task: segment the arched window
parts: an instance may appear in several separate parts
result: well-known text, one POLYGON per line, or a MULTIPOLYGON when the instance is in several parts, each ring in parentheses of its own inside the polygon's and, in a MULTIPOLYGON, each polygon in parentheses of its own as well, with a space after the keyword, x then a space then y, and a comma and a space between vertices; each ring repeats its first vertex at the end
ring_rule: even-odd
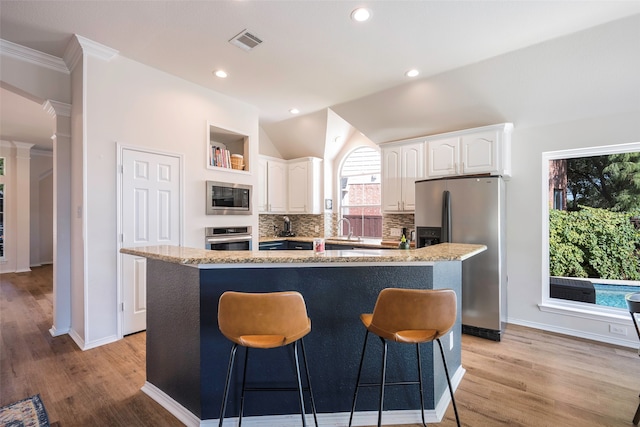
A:
MULTIPOLYGON (((380 152, 374 148, 366 147, 360 147, 349 154, 342 165, 339 178, 340 188, 340 217, 348 220, 351 225, 353 236, 372 238, 382 238, 381 187, 381 165, 380 152)), ((348 229, 346 221, 342 221, 337 235, 348 235, 348 229)))

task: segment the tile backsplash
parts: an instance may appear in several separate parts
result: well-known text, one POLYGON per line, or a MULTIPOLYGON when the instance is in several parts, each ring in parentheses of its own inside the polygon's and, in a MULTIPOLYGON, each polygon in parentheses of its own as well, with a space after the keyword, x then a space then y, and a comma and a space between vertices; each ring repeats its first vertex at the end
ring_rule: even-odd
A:
MULTIPOLYGON (((287 215, 290 219, 292 231, 298 236, 313 237, 329 237, 337 235, 337 222, 339 218, 337 213, 328 212, 320 215, 296 214, 291 214, 287 215)), ((391 236, 391 228, 397 228, 399 229, 406 228, 410 230, 414 229, 414 214, 385 214, 383 217, 383 223, 382 240, 399 240, 400 236, 391 236)), ((284 222, 282 214, 259 214, 259 233, 260 237, 271 237, 276 236, 282 231, 284 222)))

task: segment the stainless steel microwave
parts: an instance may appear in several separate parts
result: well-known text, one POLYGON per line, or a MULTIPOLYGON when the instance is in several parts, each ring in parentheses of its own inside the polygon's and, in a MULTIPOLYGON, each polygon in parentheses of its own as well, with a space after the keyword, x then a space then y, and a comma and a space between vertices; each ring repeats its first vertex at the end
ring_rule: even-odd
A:
POLYGON ((206 215, 250 215, 252 212, 251 198, 252 186, 248 185, 229 183, 214 181, 206 181, 206 215))

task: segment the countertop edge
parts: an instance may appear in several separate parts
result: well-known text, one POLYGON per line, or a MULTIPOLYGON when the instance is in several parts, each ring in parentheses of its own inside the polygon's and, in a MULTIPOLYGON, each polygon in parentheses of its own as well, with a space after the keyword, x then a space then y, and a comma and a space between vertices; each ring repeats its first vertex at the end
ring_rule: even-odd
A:
POLYGON ((447 243, 416 249, 375 249, 349 250, 329 250, 322 254, 315 254, 311 251, 293 250, 271 251, 214 251, 180 246, 166 245, 125 248, 120 249, 120 253, 184 265, 232 264, 317 264, 321 263, 332 264, 340 263, 346 265, 359 263, 401 263, 424 262, 463 261, 472 257, 486 250, 486 245, 447 243))

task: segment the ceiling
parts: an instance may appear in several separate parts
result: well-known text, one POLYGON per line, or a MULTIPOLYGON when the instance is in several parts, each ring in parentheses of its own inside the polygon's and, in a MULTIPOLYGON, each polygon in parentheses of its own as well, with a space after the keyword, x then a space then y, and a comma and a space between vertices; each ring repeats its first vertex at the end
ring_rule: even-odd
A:
MULTIPOLYGON (((420 70, 419 80, 640 12, 640 1, 401 1, 397 0, 375 1, 262 1, 240 0, 194 1, 2 1, 0 5, 0 38, 58 57, 62 56, 74 33, 117 50, 124 56, 253 105, 259 109, 261 127, 281 130, 283 124, 293 123, 289 111, 293 106, 300 110, 298 117, 316 117, 320 111, 408 83, 404 74, 410 67, 420 70), (228 43, 229 39, 245 29, 261 39, 262 43, 248 52, 228 43), (367 6, 373 15, 369 22, 359 23, 350 20, 350 13, 356 6, 367 6), (223 68, 230 76, 220 80, 211 73, 223 68)), ((30 141, 34 138, 46 145, 50 136, 22 135, 18 129, 21 116, 36 108, 33 101, 10 95, 2 88, 1 97, 2 111, 0 137, 30 141)), ((35 127, 24 132, 36 132, 35 127)))

